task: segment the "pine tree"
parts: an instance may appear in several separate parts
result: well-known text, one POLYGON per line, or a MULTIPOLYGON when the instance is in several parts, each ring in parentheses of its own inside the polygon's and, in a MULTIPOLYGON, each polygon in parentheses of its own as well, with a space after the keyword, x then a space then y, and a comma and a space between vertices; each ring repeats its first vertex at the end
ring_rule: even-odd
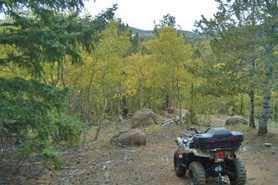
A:
MULTIPOLYGON (((82 127, 82 123, 74 118, 63 117, 65 110, 65 106, 68 89, 56 87, 42 82, 45 71, 44 65, 62 65, 66 58, 71 58, 72 63, 82 62, 79 48, 82 46, 88 51, 92 50, 96 44, 98 39, 97 34, 107 26, 107 20, 113 18, 115 6, 94 19, 88 16, 81 17, 80 13, 83 7, 83 1, 69 0, 71 1, 57 0, 50 1, 38 0, 31 1, 25 0, 17 1, 4 1, 0 3, 0 13, 5 13, 6 19, 0 23, 1 28, 0 41, 0 47, 7 49, 1 51, 0 62, 0 68, 2 69, 8 66, 16 66, 17 70, 21 70, 28 75, 23 76, 13 75, 9 76, 1 75, 0 80, 0 131, 10 134, 15 134, 19 137, 24 138, 22 146, 29 146, 30 150, 22 150, 25 156, 27 151, 31 152, 34 147, 52 145, 58 131, 60 135, 77 133, 78 129, 71 129, 74 123, 82 127), (64 132, 60 131, 63 127, 64 132)), ((45 147, 40 147, 41 150, 45 147)))

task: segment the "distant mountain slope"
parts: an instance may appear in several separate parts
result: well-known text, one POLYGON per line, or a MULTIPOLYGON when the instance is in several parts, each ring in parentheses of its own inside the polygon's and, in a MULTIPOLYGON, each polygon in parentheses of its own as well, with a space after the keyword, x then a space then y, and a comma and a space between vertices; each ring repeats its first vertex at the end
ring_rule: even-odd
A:
POLYGON ((153 30, 144 30, 132 27, 130 27, 130 28, 133 34, 134 33, 145 33, 146 34, 153 33, 153 30))
POLYGON ((136 28, 132 27, 128 27, 131 29, 132 33, 133 34, 134 34, 138 33, 139 37, 143 39, 144 40, 150 40, 155 38, 155 36, 153 32, 153 30, 143 30, 136 28))
MULTIPOLYGON (((143 40, 147 40, 154 39, 155 37, 153 30, 144 30, 132 27, 130 27, 131 30, 133 34, 134 34, 138 33, 139 37, 143 38, 143 40)), ((190 39, 188 40, 197 41, 208 40, 208 38, 195 33, 190 31, 184 30, 180 30, 178 31, 182 34, 185 34, 186 38, 190 39)))

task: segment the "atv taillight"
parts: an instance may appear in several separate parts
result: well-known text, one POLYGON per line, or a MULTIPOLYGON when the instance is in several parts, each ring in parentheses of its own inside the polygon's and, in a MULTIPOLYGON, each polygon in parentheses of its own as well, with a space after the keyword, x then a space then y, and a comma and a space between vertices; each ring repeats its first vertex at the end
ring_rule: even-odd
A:
POLYGON ((216 143, 216 140, 210 140, 209 143, 216 143))
POLYGON ((231 138, 231 141, 237 141, 237 138, 231 138))
POLYGON ((182 159, 183 158, 183 154, 181 153, 179 153, 178 156, 178 158, 182 159))
POLYGON ((221 157, 225 156, 225 151, 218 151, 218 156, 221 157))

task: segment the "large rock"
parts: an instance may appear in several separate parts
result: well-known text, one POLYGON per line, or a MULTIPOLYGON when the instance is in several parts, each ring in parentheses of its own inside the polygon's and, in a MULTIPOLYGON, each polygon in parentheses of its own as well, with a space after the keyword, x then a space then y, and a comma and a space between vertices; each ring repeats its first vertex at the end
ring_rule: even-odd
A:
POLYGON ((131 120, 132 126, 132 128, 142 127, 151 125, 152 121, 154 122, 158 121, 158 117, 152 110, 148 109, 142 109, 144 110, 137 111, 133 116, 131 120))
POLYGON ((226 126, 230 125, 243 124, 247 124, 245 125, 249 124, 249 121, 241 116, 233 116, 229 118, 228 118, 225 123, 225 125, 228 125, 226 126))
POLYGON ((183 115, 185 115, 189 113, 188 110, 184 109, 181 109, 181 112, 180 109, 178 108, 175 109, 174 107, 167 107, 163 113, 162 111, 163 116, 167 118, 172 118, 175 116, 173 115, 178 116, 180 115, 180 113, 183 115))
MULTIPOLYGON (((178 108, 175 109, 174 107, 167 107, 166 110, 167 113, 172 114, 175 112, 176 115, 179 115, 180 113, 180 109, 178 108)), ((187 114, 188 112, 189 111, 185 109, 181 109, 181 114, 187 114)))
POLYGON ((116 134, 112 137, 111 142, 117 144, 121 144, 129 146, 137 146, 146 145, 147 140, 146 138, 146 134, 140 130, 138 129, 132 129, 128 130, 122 131, 116 134))

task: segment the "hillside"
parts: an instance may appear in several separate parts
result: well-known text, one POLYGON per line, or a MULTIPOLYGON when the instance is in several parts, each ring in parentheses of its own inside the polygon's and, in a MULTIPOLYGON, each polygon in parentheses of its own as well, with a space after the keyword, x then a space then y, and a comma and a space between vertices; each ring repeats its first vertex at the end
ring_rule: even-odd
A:
MULTIPOLYGON (((188 173, 185 178, 180 178, 175 175, 173 164, 173 155, 177 147, 175 140, 177 136, 183 133, 189 134, 190 132, 184 130, 182 125, 168 125, 163 127, 155 125, 150 126, 145 132, 149 141, 146 146, 138 147, 122 147, 113 145, 109 142, 114 132, 109 127, 109 123, 103 125, 100 141, 76 148, 69 148, 59 152, 65 158, 65 166, 59 171, 55 171, 45 167, 43 162, 37 158, 32 158, 28 159, 16 174, 18 164, 12 154, 5 160, 10 160, 14 159, 14 162, 7 163, 7 161, 3 161, 5 165, 0 168, 0 184, 4 184, 11 185, 15 184, 32 185, 42 184, 57 185, 85 185, 89 184, 100 185, 108 184, 113 185, 119 184, 120 185, 173 185, 171 184, 180 185, 189 184, 188 173), (35 159, 36 165, 32 166, 35 159)), ((237 155, 245 162, 247 173, 247 181, 246 185, 265 185, 263 184, 273 185, 278 183, 276 177, 278 161, 277 160, 277 154, 278 140, 277 129, 271 129, 271 133, 264 136, 258 136, 255 130, 251 131, 246 127, 242 125, 235 130, 245 132, 245 139, 243 144, 247 151, 237 155), (273 147, 265 147, 263 143, 271 143, 273 147)), ((207 185, 220 185, 216 178, 208 178, 207 185)), ((130 128, 131 125, 127 122, 123 122, 118 125, 123 129, 130 128)), ((219 125, 223 125, 225 120, 213 117, 212 122, 219 122, 219 125)), ((87 132, 94 132, 97 127, 93 127, 87 132)), ((207 127, 202 127, 197 130, 203 130, 207 127)))
MULTIPOLYGON (((155 35, 153 30, 144 30, 132 27, 130 27, 131 30, 133 34, 134 34, 138 33, 139 37, 143 39, 144 40, 150 40, 155 38, 155 35)), ((185 35, 188 40, 191 41, 199 41, 208 40, 210 39, 204 36, 202 36, 191 31, 183 30, 179 30, 180 33, 185 35)))

